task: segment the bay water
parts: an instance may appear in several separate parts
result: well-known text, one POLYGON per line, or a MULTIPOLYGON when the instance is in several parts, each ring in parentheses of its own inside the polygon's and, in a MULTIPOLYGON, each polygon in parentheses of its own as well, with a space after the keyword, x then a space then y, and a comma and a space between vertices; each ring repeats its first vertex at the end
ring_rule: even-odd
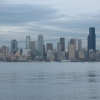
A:
POLYGON ((88 63, 88 62, 83 63, 79 62, 28 62, 30 63, 26 62, 17 63, 17 62, 6 63, 1 62, 0 65, 0 100, 100 100, 100 63, 98 62, 92 62, 88 63))

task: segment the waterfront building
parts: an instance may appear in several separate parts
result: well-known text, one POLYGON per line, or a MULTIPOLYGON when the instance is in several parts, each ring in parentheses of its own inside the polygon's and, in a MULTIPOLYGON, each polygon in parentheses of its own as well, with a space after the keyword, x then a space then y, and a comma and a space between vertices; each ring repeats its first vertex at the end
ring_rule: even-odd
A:
POLYGON ((17 43, 17 41, 16 40, 12 40, 11 43, 11 53, 15 54, 18 50, 17 43))
POLYGON ((83 51, 79 51, 78 56, 79 59, 84 59, 85 57, 85 52, 83 51))
POLYGON ((31 53, 30 49, 23 49, 22 52, 23 50, 22 55, 27 59, 25 60, 30 60, 31 53))
POLYGON ((94 49, 89 49, 89 59, 91 60, 95 58, 95 51, 92 50, 94 49))
POLYGON ((30 49, 30 36, 26 36, 26 49, 30 49))
POLYGON ((21 53, 25 56, 30 56, 30 49, 24 49, 22 50, 23 52, 21 53))

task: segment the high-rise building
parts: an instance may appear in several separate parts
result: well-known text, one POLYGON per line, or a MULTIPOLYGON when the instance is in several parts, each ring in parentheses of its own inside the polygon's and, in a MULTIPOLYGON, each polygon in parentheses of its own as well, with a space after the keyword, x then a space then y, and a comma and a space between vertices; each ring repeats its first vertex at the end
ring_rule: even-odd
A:
POLYGON ((43 57, 46 58, 45 48, 45 44, 43 44, 43 57))
POLYGON ((36 50, 35 41, 30 41, 30 50, 31 54, 35 54, 36 50))
POLYGON ((70 39, 70 43, 68 44, 73 44, 74 46, 74 52, 75 56, 73 57, 76 57, 76 39, 70 39))
POLYGON ((57 42, 57 55, 58 57, 62 55, 62 47, 60 42, 57 42))
POLYGON ((30 49, 30 36, 26 36, 26 49, 30 49))
POLYGON ((96 51, 96 39, 95 28, 94 27, 90 27, 89 29, 88 42, 88 52, 89 50, 89 49, 93 49, 93 51, 96 51))
POLYGON ((1 53, 3 53, 4 57, 8 57, 10 52, 8 47, 3 45, 1 49, 1 53))
POLYGON ((16 52, 17 50, 18 52, 17 41, 16 40, 12 40, 11 43, 11 53, 15 54, 16 52))
POLYGON ((51 43, 47 43, 47 52, 49 50, 53 50, 53 44, 51 43))
POLYGON ((60 38, 61 48, 62 51, 65 51, 65 38, 60 38))
POLYGON ((78 51, 81 51, 82 49, 82 39, 78 39, 78 51))
POLYGON ((68 56, 69 54, 69 59, 74 59, 75 57, 75 45, 73 44, 69 44, 69 49, 68 52, 69 50, 68 54, 69 52, 68 56))
POLYGON ((39 56, 43 58, 43 41, 44 43, 43 39, 43 35, 41 34, 40 34, 38 36, 38 46, 39 56))

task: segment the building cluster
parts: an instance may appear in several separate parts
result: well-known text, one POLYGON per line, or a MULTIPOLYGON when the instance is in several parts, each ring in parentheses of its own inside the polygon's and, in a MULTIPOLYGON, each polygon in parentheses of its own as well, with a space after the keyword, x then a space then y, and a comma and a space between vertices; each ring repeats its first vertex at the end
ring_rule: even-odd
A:
POLYGON ((72 38, 68 43, 68 49, 66 52, 65 47, 65 38, 63 37, 59 39, 59 42, 57 42, 57 47, 55 50, 53 47, 53 43, 49 43, 45 44, 44 43, 43 35, 41 34, 38 35, 38 40, 36 41, 32 41, 30 36, 26 36, 26 48, 24 49, 20 49, 19 51, 18 47, 17 42, 16 40, 12 40, 11 43, 11 50, 8 49, 10 48, 6 46, 2 46, 0 50, 0 61, 100 61, 100 51, 96 50, 96 38, 95 29, 94 27, 90 27, 89 30, 89 34, 87 38, 87 48, 82 48, 82 39, 78 39, 78 42, 76 39, 72 38))

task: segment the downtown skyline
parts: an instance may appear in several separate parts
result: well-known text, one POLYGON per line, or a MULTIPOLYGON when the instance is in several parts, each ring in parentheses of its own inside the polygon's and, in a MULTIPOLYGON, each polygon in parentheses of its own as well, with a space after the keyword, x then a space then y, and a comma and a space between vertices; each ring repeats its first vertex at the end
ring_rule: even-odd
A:
POLYGON ((33 60, 32 61, 36 60, 37 62, 37 60, 48 61, 60 61, 64 60, 77 61, 75 62, 80 61, 100 61, 100 50, 97 50, 96 47, 96 40, 95 27, 89 27, 89 35, 87 37, 87 48, 85 48, 81 45, 83 45, 82 40, 83 39, 78 39, 78 42, 75 38, 71 38, 69 42, 66 44, 66 41, 65 37, 60 37, 58 42, 56 43, 57 47, 56 49, 54 48, 53 47, 53 43, 50 42, 45 44, 44 40, 45 40, 42 34, 41 33, 38 35, 38 39, 37 41, 33 41, 31 40, 31 36, 26 36, 26 46, 23 50, 23 48, 18 48, 20 47, 16 44, 18 44, 16 39, 13 39, 11 42, 11 50, 9 50, 9 47, 4 45, 2 47, 0 50, 0 57, 1 61, 29 61, 33 60), (68 49, 67 51, 65 46, 66 45, 67 45, 68 49))
POLYGON ((37 36, 39 33, 43 34, 46 43, 47 43, 51 41, 53 42, 55 49, 56 47, 56 43, 59 39, 61 37, 65 37, 66 41, 66 44, 70 39, 71 38, 76 38, 80 39, 80 37, 83 41, 83 46, 86 47, 87 47, 87 42, 88 28, 90 27, 94 27, 96 28, 97 42, 97 49, 100 49, 100 20, 99 22, 100 14, 100 5, 99 7, 100 2, 99 0, 95 1, 93 1, 87 0, 89 1, 84 0, 80 1, 81 0, 72 1, 74 0, 67 1, 69 0, 59 0, 59 2, 55 0, 53 1, 47 0, 49 1, 42 0, 41 2, 29 0, 19 0, 15 1, 17 0, 0 0, 0 42, 0 46, 5 45, 10 46, 10 44, 9 44, 12 39, 16 39, 18 41, 18 45, 20 48, 25 47, 25 37, 29 35, 32 39, 36 41, 37 36))

